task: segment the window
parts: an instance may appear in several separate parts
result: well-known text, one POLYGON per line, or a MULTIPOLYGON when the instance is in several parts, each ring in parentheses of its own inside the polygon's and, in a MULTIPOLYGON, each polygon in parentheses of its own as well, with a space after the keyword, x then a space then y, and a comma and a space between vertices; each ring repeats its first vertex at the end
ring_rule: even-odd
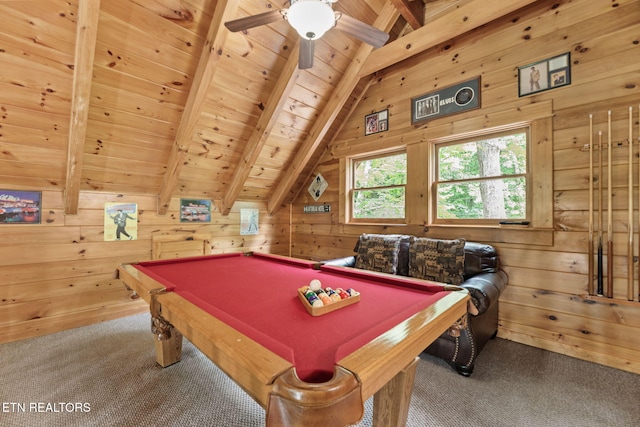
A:
POLYGON ((350 188, 351 210, 351 222, 403 222, 405 217, 405 200, 407 177, 407 160, 406 151, 373 156, 350 159, 350 167, 351 183, 350 188))
POLYGON ((435 144, 435 177, 432 195, 434 199, 434 218, 436 223, 456 223, 512 221, 525 222, 529 219, 528 186, 529 177, 528 158, 528 149, 529 129, 521 127, 505 131, 489 133, 469 138, 454 140, 435 144))

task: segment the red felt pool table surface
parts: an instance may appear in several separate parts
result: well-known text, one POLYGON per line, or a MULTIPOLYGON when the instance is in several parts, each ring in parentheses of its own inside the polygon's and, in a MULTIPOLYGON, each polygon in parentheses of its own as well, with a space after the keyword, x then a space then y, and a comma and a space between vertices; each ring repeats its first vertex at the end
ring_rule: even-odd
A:
MULTIPOLYGON (((181 259, 143 262, 127 266, 129 274, 133 268, 144 277, 146 288, 140 288, 127 274, 121 275, 126 284, 138 292, 148 291, 158 296, 169 293, 181 298, 290 363, 298 377, 305 383, 321 383, 331 380, 342 361, 419 314, 428 311, 447 296, 457 294, 455 305, 464 306, 467 295, 460 296, 451 286, 358 270, 324 266, 319 270, 314 262, 264 254, 233 253, 181 259), (360 292, 360 301, 321 316, 311 316, 298 298, 297 289, 308 284, 313 279, 320 280, 323 288, 352 288, 360 292)), ((449 326, 465 311, 459 307, 445 326, 449 326)), ((440 330, 430 335, 438 336, 444 330, 440 330)), ((153 296, 148 301, 153 305, 153 296)))
POLYGON ((351 276, 332 271, 315 270, 310 262, 287 262, 262 254, 247 257, 242 254, 224 254, 181 260, 140 263, 136 267, 148 274, 161 278, 168 290, 176 293, 293 363, 300 378, 305 381, 320 382, 331 379, 336 362, 351 352, 447 294, 441 285, 426 283, 413 287, 402 286, 378 275, 356 274, 351 276), (354 289, 361 293, 360 302, 318 317, 311 317, 298 299, 297 289, 308 284, 313 279, 319 279, 324 287, 354 289))

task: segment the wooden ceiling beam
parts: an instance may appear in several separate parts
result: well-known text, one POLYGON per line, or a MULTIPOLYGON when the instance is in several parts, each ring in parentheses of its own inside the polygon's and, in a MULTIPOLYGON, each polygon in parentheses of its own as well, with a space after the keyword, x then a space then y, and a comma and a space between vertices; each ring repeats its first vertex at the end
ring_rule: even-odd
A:
POLYGON ((182 114, 158 196, 158 214, 162 215, 166 214, 178 181, 194 131, 197 122, 200 116, 204 102, 212 80, 229 31, 224 27, 224 23, 235 16, 239 0, 219 0, 216 6, 198 65, 184 110, 182 114))
POLYGON ((246 145, 242 155, 237 165, 232 179, 220 203, 220 210, 223 215, 227 215, 241 191, 273 128, 300 74, 298 66, 300 42, 298 41, 292 50, 276 84, 267 101, 258 121, 246 145))
POLYGON ((420 0, 390 0, 399 12, 405 19, 410 26, 415 30, 423 26, 424 24, 424 3, 420 0))
POLYGON ((468 3, 474 0, 427 0, 425 7, 425 20, 424 24, 427 25, 433 20, 448 12, 451 8, 458 8, 467 3, 468 3))
POLYGON ((77 214, 86 134, 88 117, 95 51, 100 10, 100 0, 79 1, 78 10, 78 18, 76 34, 75 55, 69 137, 68 144, 64 208, 65 214, 77 214))
POLYGON ((376 50, 367 58, 366 63, 360 68, 360 76, 366 76, 413 56, 439 44, 463 34, 510 13, 536 2, 536 0, 514 0, 499 2, 487 2, 483 0, 473 0, 433 20, 427 25, 376 50))
MULTIPOLYGON (((374 48, 370 45, 362 43, 356 54, 336 87, 331 94, 327 103, 313 125, 306 140, 300 146, 293 160, 275 189, 268 203, 268 211, 271 215, 282 205, 285 199, 296 192, 291 189, 311 158, 355 87, 359 81, 360 70, 364 62, 374 48)), ((392 3, 387 2, 373 25, 384 31, 389 31, 399 16, 399 12, 392 3)))

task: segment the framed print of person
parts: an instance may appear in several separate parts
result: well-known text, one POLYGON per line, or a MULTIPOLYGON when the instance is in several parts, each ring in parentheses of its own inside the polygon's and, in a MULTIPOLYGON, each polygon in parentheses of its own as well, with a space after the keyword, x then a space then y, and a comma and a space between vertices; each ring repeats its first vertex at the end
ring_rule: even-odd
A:
POLYGON ((105 203, 104 214, 104 241, 137 240, 137 229, 138 211, 136 203, 105 203))
POLYGON ((373 113, 365 116, 365 136, 368 135, 388 130, 388 110, 384 110, 382 111, 373 113))
POLYGON ((519 88, 519 97, 520 97, 571 84, 570 63, 570 53, 568 52, 563 54, 537 62, 523 66, 518 68, 519 88))

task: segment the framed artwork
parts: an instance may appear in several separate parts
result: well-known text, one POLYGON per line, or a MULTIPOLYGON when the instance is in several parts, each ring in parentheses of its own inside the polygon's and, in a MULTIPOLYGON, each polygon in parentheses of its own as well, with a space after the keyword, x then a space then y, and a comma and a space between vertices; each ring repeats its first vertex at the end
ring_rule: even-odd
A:
POLYGON ((105 203, 104 214, 104 241, 137 240, 137 230, 138 212, 136 203, 105 203))
POLYGON ((187 199, 180 199, 180 222, 211 222, 211 200, 187 199))
POLYGON ((370 114, 365 116, 365 136, 368 135, 386 131, 388 130, 388 109, 382 111, 370 114))
POLYGON ((41 192, 27 191, 0 190, 0 224, 41 224, 41 201, 42 199, 41 192))
POLYGON ((526 96, 532 94, 571 84, 570 61, 570 52, 567 53, 530 64, 518 68, 519 90, 519 97, 526 96))
POLYGON ((412 124, 474 109, 480 108, 480 77, 417 97, 412 99, 412 124))
POLYGON ((257 235, 259 231, 259 209, 240 209, 240 235, 257 235))
POLYGON ((308 188, 309 193, 313 198, 316 202, 320 198, 328 186, 328 183, 319 172, 313 180, 308 188))

